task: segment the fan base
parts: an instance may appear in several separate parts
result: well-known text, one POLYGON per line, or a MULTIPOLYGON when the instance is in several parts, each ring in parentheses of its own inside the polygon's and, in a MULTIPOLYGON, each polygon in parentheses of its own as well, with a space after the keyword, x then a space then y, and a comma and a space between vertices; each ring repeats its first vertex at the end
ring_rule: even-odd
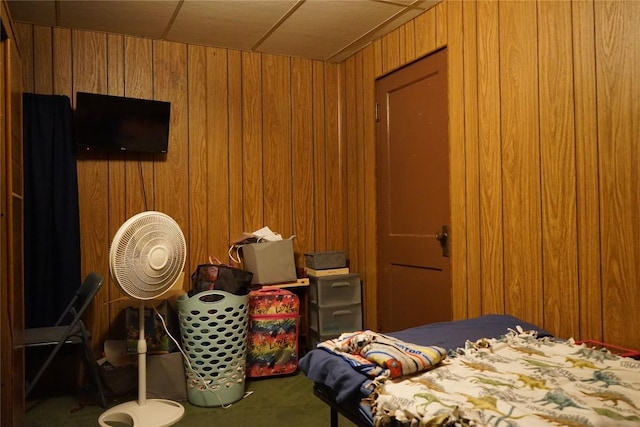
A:
POLYGON ((110 427, 116 425, 123 425, 135 427, 164 427, 173 425, 183 417, 185 411, 183 406, 179 403, 168 400, 160 399, 147 399, 145 405, 141 405, 136 401, 125 402, 107 410, 99 417, 98 421, 100 426, 105 427, 110 427))

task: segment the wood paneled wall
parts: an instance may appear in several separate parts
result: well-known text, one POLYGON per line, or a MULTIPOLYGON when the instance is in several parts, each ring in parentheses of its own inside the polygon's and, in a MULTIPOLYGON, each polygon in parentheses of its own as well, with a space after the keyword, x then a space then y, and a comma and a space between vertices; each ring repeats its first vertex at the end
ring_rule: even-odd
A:
POLYGON ((0 1, 0 215, 0 416, 0 425, 20 426, 25 424, 25 397, 24 304, 24 245, 24 184, 23 180, 22 127, 21 53, 15 36, 14 27, 5 1, 0 1))
MULTIPOLYGON (((640 335, 634 313, 640 311, 640 191, 638 125, 640 102, 636 83, 640 77, 640 34, 632 29, 640 24, 640 3, 612 1, 445 1, 345 60, 347 89, 344 96, 346 140, 356 142, 354 165, 363 166, 356 194, 364 200, 364 218, 375 218, 374 158, 375 126, 373 119, 374 79, 440 48, 448 48, 449 78, 453 290, 455 318, 466 318, 488 313, 509 313, 543 326, 559 336, 601 340, 640 349, 640 335)), ((375 227, 369 220, 353 235, 362 246, 360 263, 365 266, 367 325, 376 326, 375 227)))
POLYGON ((339 119, 340 65, 316 61, 159 41, 92 32, 18 24, 16 28, 25 54, 24 81, 25 91, 68 95, 74 103, 76 91, 82 91, 170 101, 172 108, 168 155, 113 154, 96 156, 78 155, 78 165, 83 275, 94 269, 109 278, 108 286, 100 294, 91 316, 97 344, 110 336, 123 336, 124 330, 118 318, 119 309, 108 303, 123 296, 109 276, 108 256, 109 246, 116 231, 127 218, 144 210, 159 210, 171 216, 179 223, 187 239, 188 259, 185 268, 187 275, 211 256, 226 261, 229 245, 246 231, 252 231, 267 225, 285 237, 294 236, 297 265, 303 266, 303 253, 324 250, 348 250, 348 216, 346 147, 340 139, 339 119))
MULTIPOLYGON (((172 101, 171 141, 167 158, 139 159, 131 155, 79 160, 84 271, 95 270, 108 274, 107 253, 111 238, 124 219, 144 209, 164 210, 182 225, 189 243, 188 272, 209 255, 224 257, 230 240, 266 224, 285 235, 296 234, 295 246, 300 266, 303 252, 328 249, 347 250, 352 268, 363 276, 366 326, 375 328, 377 321, 374 86, 376 78, 439 48, 448 48, 452 229, 452 259, 454 310, 456 319, 503 311, 541 325, 558 335, 603 340, 640 349, 640 339, 633 316, 640 311, 640 193, 638 126, 640 103, 634 84, 639 80, 640 3, 612 1, 445 1, 338 64, 24 24, 16 25, 23 49, 25 90, 73 96, 78 90, 172 101)), ((115 314, 104 303, 120 296, 112 282, 95 309, 96 333, 104 339, 115 314)))

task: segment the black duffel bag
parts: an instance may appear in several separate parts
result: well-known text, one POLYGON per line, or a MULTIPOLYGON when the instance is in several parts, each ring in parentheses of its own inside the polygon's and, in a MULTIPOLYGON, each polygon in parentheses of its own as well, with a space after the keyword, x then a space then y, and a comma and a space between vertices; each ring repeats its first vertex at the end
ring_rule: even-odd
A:
POLYGON ((222 264, 203 264, 198 266, 191 276, 192 291, 188 294, 192 296, 197 293, 209 290, 218 290, 230 293, 236 295, 245 295, 249 293, 251 283, 253 276, 252 272, 222 264))

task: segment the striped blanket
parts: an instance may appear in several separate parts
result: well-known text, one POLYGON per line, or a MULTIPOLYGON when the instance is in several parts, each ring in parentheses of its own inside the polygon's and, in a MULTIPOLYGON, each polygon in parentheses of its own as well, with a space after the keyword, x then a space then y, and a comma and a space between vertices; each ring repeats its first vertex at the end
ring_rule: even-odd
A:
POLYGON ((436 346, 422 346, 405 342, 370 330, 365 330, 341 334, 338 338, 325 341, 318 344, 318 348, 322 348, 343 358, 356 370, 372 378, 382 377, 391 378, 397 378, 401 376, 423 371, 435 366, 446 357, 446 350, 436 346))

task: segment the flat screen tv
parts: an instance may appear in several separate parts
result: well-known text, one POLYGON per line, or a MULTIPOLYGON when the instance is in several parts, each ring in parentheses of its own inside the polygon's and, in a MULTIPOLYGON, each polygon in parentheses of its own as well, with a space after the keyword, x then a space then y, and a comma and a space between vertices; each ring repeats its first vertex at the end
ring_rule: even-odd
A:
POLYGON ((75 129, 75 144, 80 150, 97 151, 115 151, 161 153, 166 153, 168 148, 170 116, 170 102, 89 93, 77 91, 74 117, 75 129))

